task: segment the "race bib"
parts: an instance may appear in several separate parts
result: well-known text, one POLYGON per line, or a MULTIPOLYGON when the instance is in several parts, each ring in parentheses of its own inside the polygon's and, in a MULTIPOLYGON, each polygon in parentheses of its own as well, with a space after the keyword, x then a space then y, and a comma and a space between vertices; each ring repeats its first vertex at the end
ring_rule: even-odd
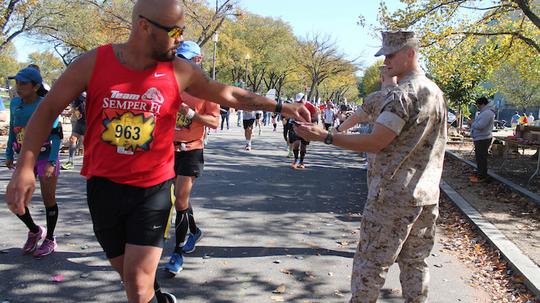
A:
POLYGON ((14 127, 14 131, 16 139, 16 142, 21 145, 22 145, 23 141, 24 141, 25 133, 25 128, 23 127, 14 127))
POLYGON ((134 114, 129 111, 111 119, 106 119, 102 122, 105 128, 101 136, 102 140, 112 145, 117 147, 117 152, 123 154, 132 154, 138 151, 148 151, 153 140, 153 134, 155 126, 155 116, 152 114, 147 114, 146 118, 144 114, 134 114))
POLYGON ((188 129, 192 122, 192 119, 190 118, 186 115, 180 113, 180 110, 177 114, 176 119, 176 130, 180 130, 186 128, 188 129))

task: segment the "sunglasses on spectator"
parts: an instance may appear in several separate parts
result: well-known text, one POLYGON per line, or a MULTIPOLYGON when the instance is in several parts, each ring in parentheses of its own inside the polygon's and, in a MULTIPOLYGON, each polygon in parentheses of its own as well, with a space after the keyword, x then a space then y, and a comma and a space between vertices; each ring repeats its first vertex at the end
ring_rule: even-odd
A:
POLYGON ((184 27, 180 27, 176 26, 170 27, 165 26, 157 22, 151 20, 141 15, 139 15, 140 18, 145 20, 149 22, 151 24, 167 32, 168 36, 173 39, 176 39, 182 36, 184 32, 185 28, 185 25, 184 27))

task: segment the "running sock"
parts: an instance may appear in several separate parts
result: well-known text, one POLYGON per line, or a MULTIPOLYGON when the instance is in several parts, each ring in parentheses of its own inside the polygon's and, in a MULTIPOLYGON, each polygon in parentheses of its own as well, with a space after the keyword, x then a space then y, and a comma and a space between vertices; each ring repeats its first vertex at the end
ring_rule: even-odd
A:
POLYGON ((69 147, 69 160, 67 161, 72 162, 73 162, 73 158, 75 154, 75 152, 77 149, 77 143, 71 143, 69 147))
POLYGON ((37 233, 39 230, 39 228, 34 222, 29 211, 28 207, 25 207, 25 213, 22 215, 17 215, 18 218, 23 222, 24 222, 28 229, 33 233, 37 233))
POLYGON ((154 289, 155 293, 154 297, 147 303, 168 303, 168 300, 166 296, 162 293, 158 282, 156 277, 154 283, 154 289))
POLYGON ((46 238, 50 240, 53 240, 54 232, 56 225, 58 217, 58 205, 56 204, 52 207, 46 207, 46 213, 47 233, 46 238))
POLYGON ((300 162, 303 163, 304 161, 304 159, 306 152, 307 151, 302 149, 300 152, 300 162))
POLYGON ((298 158, 299 150, 297 149, 293 149, 293 152, 295 161, 299 159, 298 158))
POLYGON ((188 230, 189 224, 188 213, 190 209, 190 208, 181 211, 177 211, 175 223, 175 235, 176 243, 174 251, 176 253, 181 254, 182 252, 183 243, 186 237, 188 230))
POLYGON ((188 210, 189 228, 191 233, 195 234, 197 231, 197 226, 195 222, 193 211, 192 207, 190 206, 188 209, 188 210))

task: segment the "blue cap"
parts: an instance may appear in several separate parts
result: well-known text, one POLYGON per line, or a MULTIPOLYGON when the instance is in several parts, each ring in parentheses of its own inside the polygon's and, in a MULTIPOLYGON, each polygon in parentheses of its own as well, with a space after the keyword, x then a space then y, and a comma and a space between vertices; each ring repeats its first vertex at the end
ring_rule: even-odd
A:
POLYGON ((10 79, 14 79, 18 81, 25 82, 34 82, 38 84, 42 84, 42 78, 39 71, 36 69, 31 67, 27 67, 22 69, 14 76, 8 77, 10 79))
POLYGON ((201 54, 201 50, 198 44, 192 41, 183 41, 177 49, 177 56, 179 56, 180 55, 189 60, 196 56, 200 56, 201 54))

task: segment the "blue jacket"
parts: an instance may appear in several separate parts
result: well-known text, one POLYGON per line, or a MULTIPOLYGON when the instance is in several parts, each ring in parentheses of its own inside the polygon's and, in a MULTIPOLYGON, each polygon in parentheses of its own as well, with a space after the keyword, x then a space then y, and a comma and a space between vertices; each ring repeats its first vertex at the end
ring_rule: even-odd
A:
MULTIPOLYGON (((14 97, 10 103, 10 124, 8 141, 6 149, 6 160, 14 160, 14 153, 19 153, 21 149, 24 138, 25 128, 32 115, 39 105, 43 98, 42 96, 35 102, 28 104, 24 103, 20 97, 14 97)), ((61 129, 59 129, 59 119, 57 118, 54 122, 52 131, 47 140, 44 142, 37 160, 43 160, 56 161, 58 158, 61 140, 61 129)))
POLYGON ((495 114, 495 110, 492 103, 490 102, 481 110, 478 116, 474 121, 471 127, 471 135, 474 141, 483 140, 492 138, 492 131, 494 126, 495 114))

